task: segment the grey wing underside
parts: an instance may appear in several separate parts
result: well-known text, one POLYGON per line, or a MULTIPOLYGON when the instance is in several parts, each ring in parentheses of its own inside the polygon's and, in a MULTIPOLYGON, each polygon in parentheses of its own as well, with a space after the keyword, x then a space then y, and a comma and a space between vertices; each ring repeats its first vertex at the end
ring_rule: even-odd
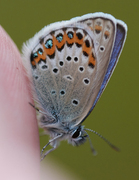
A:
POLYGON ((126 24, 122 23, 124 22, 118 21, 116 25, 116 33, 115 40, 113 48, 110 59, 107 70, 102 83, 100 89, 94 102, 93 103, 93 104, 90 110, 86 116, 82 121, 82 123, 91 112, 94 108, 105 88, 112 74, 117 63, 119 58, 125 42, 127 33, 127 28, 126 24))
MULTIPOLYGON (((56 52, 56 55, 53 61, 48 61, 48 65, 51 69, 42 72, 38 66, 37 69, 37 74, 40 74, 41 81, 35 82, 34 80, 36 95, 37 93, 37 99, 46 113, 48 122, 49 123, 51 119, 57 119, 61 122, 65 123, 69 123, 71 126, 75 126, 83 121, 88 114, 92 111, 105 87, 110 77, 118 59, 125 40, 125 30, 123 26, 114 19, 108 16, 99 17, 89 14, 91 15, 85 16, 82 18, 76 18, 69 21, 69 25, 71 25, 76 28, 81 26, 82 33, 86 28, 86 24, 89 29, 87 32, 91 31, 87 37, 89 41, 94 43, 93 51, 95 55, 96 61, 96 66, 91 71, 88 67, 88 59, 82 55, 82 49, 78 48, 74 45, 70 48, 66 46, 61 52, 56 52), (68 56, 73 58, 78 57, 81 59, 77 64, 74 60, 70 63, 65 60, 68 56), (55 67, 59 68, 59 74, 55 76, 50 70, 55 67), (83 82, 82 84, 84 78, 88 78, 91 82, 86 86, 83 82), (73 106, 73 100, 79 100, 79 106, 73 106), (64 61, 64 68, 59 67, 59 61, 64 61), (66 96, 62 96, 58 93, 63 90, 66 92, 66 96), (85 69, 83 73, 78 72, 80 67, 84 67, 85 69), (53 95, 52 91, 55 93, 53 95)), ((62 24, 61 28, 58 33, 62 31, 62 24)))

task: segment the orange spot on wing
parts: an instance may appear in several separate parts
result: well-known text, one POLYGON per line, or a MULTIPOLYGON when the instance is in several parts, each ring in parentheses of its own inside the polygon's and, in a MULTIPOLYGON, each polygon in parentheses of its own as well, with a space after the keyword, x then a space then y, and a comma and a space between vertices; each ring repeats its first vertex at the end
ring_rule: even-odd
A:
POLYGON ((81 45, 83 44, 83 39, 84 38, 80 39, 76 36, 76 32, 75 34, 74 32, 75 42, 81 45))
POLYGON ((87 26, 92 30, 93 32, 93 28, 91 26, 87 26))
POLYGON ((52 48, 47 48, 49 49, 46 48, 44 43, 42 44, 43 46, 43 48, 45 52, 47 55, 51 55, 54 54, 55 50, 55 47, 54 42, 53 40, 53 44, 52 48))
POLYGON ((55 36, 53 36, 53 40, 54 44, 55 45, 60 49, 65 43, 66 39, 65 41, 65 35, 64 33, 62 41, 60 42, 57 40, 55 36))
POLYGON ((73 38, 71 40, 65 32, 64 37, 66 42, 67 41, 68 44, 71 44, 75 42, 74 36, 75 38, 75 33, 74 31, 73 38))
POLYGON ((91 46, 89 47, 86 46, 84 41, 82 48, 82 51, 86 52, 89 56, 91 53, 92 46, 91 48, 91 46))
POLYGON ((100 31, 102 31, 102 26, 96 25, 95 26, 95 30, 100 31))
POLYGON ((105 31, 104 35, 108 37, 109 37, 110 33, 109 31, 105 31))
POLYGON ((31 61, 31 63, 34 67, 36 64, 36 63, 33 59, 33 61, 31 61))
POLYGON ((39 56, 35 58, 34 59, 36 65, 40 60, 39 56))
POLYGON ((84 38, 80 39, 77 37, 76 32, 77 31, 74 31, 73 36, 74 37, 70 39, 68 36, 69 35, 65 32, 64 31, 63 39, 60 43, 58 42, 56 38, 55 37, 56 41, 55 39, 57 47, 60 48, 65 44, 66 41, 69 45, 70 44, 77 43, 81 45, 83 44, 83 42, 84 38))
POLYGON ((40 60, 44 60, 45 62, 46 58, 46 53, 44 52, 41 54, 40 55, 37 51, 38 56, 34 58, 34 61, 30 62, 33 64, 31 65, 36 65, 40 60))

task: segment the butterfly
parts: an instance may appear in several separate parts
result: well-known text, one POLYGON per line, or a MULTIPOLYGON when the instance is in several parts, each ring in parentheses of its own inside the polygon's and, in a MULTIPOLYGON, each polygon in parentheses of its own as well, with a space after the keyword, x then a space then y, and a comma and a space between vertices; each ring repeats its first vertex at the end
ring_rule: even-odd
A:
POLYGON ((115 19, 112 15, 99 12, 100 13, 93 13, 84 15, 80 17, 75 17, 68 21, 56 22, 45 27, 26 43, 24 43, 22 51, 23 53, 22 57, 30 80, 34 99, 37 104, 37 107, 31 104, 40 114, 39 121, 40 126, 44 129, 44 132, 50 136, 50 141, 42 148, 41 159, 42 159, 49 153, 57 148, 61 140, 67 140, 70 144, 77 146, 84 143, 88 137, 93 153, 95 154, 95 150, 86 131, 88 130, 98 135, 107 142, 110 146, 116 150, 119 150, 106 139, 98 133, 92 130, 85 128, 81 125, 94 108, 106 86, 113 72, 125 42, 127 31, 127 26, 123 21, 115 19), (53 147, 50 150, 44 151, 49 144, 53 147))

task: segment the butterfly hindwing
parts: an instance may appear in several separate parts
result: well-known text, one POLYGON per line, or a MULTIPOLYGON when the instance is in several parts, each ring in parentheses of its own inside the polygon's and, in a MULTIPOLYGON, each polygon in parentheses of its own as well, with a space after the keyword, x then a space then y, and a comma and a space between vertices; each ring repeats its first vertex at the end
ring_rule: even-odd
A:
POLYGON ((48 123, 54 119, 62 123, 68 123, 72 126, 75 126, 83 121, 85 117, 89 114, 94 107, 105 87, 112 73, 112 71, 115 66, 122 48, 124 40, 123 32, 120 28, 120 21, 118 21, 113 17, 109 15, 100 13, 86 15, 69 20, 51 24, 43 29, 28 42, 27 46, 24 46, 24 52, 25 59, 30 59, 30 69, 28 74, 33 77, 32 80, 35 100, 40 104, 42 108, 46 113, 48 123))
MULTIPOLYGON (((127 26, 121 21, 108 14, 100 13, 94 13, 71 19, 72 20, 58 22, 51 24, 45 27, 40 31, 23 46, 22 54, 24 65, 27 70, 27 74, 30 80, 34 99, 37 104, 35 106, 30 103, 39 113, 39 117, 38 118, 40 127, 44 128, 44 132, 50 136, 50 140, 43 148, 41 154, 41 161, 49 153, 57 148, 60 141, 65 140, 74 146, 77 146, 84 143, 89 136, 88 135, 87 130, 96 134, 109 144, 113 149, 118 150, 117 148, 106 139, 98 133, 92 130, 85 128, 81 124, 91 112, 95 106, 106 86, 118 61, 121 52, 126 38, 127 26), (52 148, 44 152, 45 148, 50 144, 52 148)), ((95 150, 90 142, 92 152, 95 154, 95 150)))

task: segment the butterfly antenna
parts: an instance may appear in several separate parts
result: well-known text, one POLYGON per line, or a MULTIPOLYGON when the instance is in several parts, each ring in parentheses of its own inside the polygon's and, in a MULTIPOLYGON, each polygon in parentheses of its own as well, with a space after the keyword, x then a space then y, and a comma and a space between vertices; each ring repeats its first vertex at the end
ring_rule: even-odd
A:
POLYGON ((93 155, 97 155, 97 152, 94 148, 90 138, 87 132, 85 131, 84 131, 87 135, 87 137, 89 141, 91 149, 93 153, 93 155))
MULTIPOLYGON (((97 135, 102 139, 112 148, 116 151, 120 151, 120 149, 114 145, 104 137, 102 135, 95 131, 90 129, 85 128, 84 130, 86 130, 92 132, 97 135)), ((90 139, 90 138, 89 137, 89 139, 90 139)))

